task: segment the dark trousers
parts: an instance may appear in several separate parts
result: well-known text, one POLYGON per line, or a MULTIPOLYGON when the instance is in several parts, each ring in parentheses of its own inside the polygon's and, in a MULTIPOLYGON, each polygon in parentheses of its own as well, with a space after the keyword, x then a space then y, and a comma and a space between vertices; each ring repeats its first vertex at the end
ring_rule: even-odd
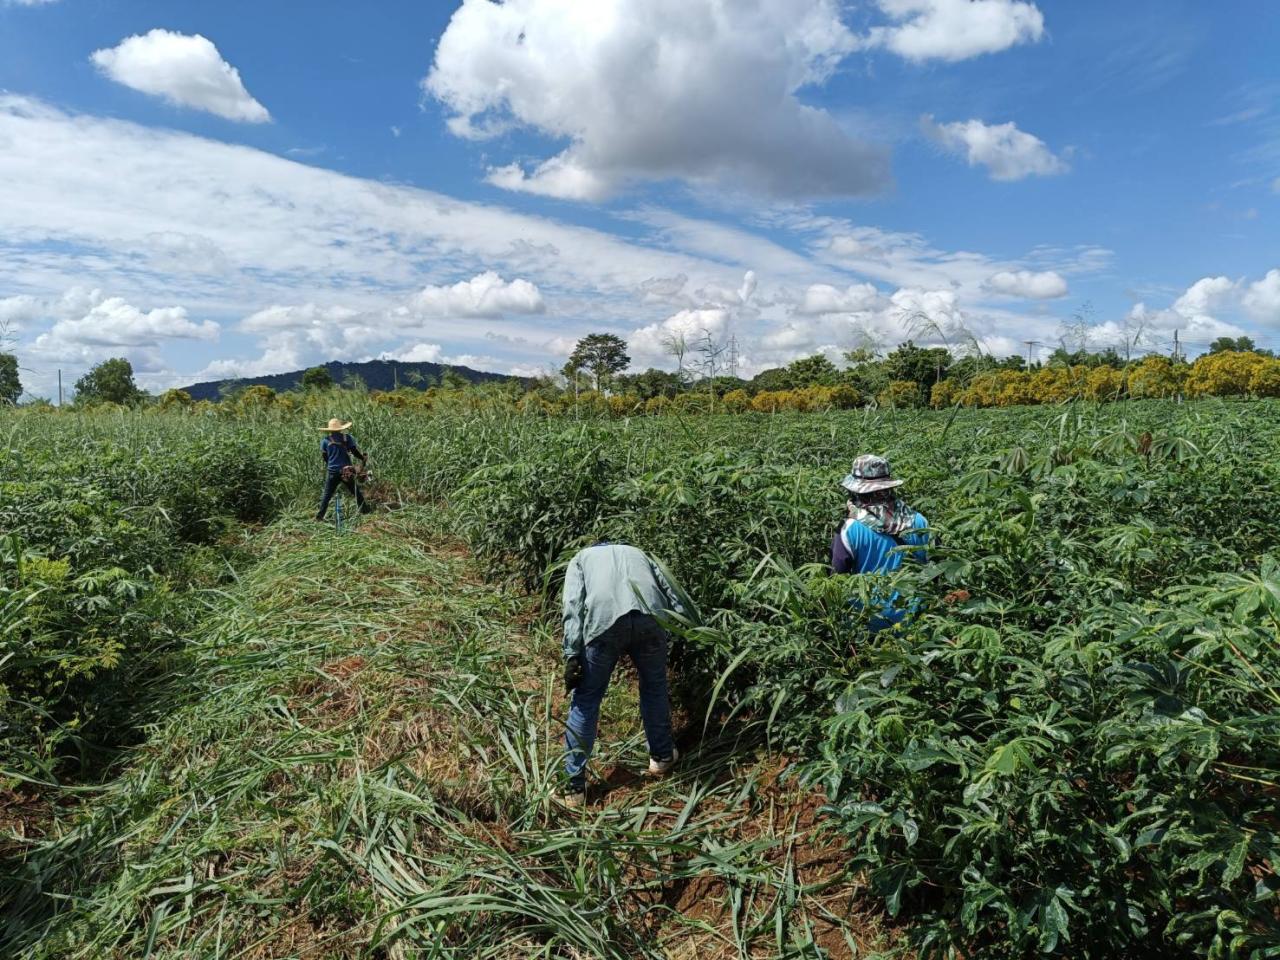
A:
POLYGON ((362 493, 353 481, 343 481, 340 474, 331 472, 326 475, 326 480, 316 519, 323 520, 327 512, 329 504, 340 483, 355 497, 360 513, 369 513, 372 509, 366 502, 362 493))
POLYGON ((666 760, 673 756, 674 747, 668 691, 667 663, 668 637, 654 617, 635 610, 624 615, 585 647, 584 677, 573 692, 565 739, 566 749, 564 764, 571 791, 585 789, 585 769, 596 739, 599 710, 617 662, 624 653, 631 658, 638 671, 640 711, 651 757, 666 760))

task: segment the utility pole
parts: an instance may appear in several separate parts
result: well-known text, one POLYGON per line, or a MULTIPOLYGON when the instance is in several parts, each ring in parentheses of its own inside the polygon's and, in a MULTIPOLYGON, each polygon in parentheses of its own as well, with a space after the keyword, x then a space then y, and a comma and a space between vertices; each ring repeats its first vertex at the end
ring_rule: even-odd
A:
POLYGON ((1040 341, 1032 340, 1028 340, 1023 342, 1028 346, 1027 365, 1029 368, 1032 364, 1033 348, 1042 344, 1040 341))
POLYGON ((1179 357, 1180 353, 1179 332, 1176 328, 1174 332, 1173 349, 1173 359, 1176 361, 1179 357))
POLYGON ((63 404, 62 372, 59 367, 58 372, 58 405, 60 409, 63 404))

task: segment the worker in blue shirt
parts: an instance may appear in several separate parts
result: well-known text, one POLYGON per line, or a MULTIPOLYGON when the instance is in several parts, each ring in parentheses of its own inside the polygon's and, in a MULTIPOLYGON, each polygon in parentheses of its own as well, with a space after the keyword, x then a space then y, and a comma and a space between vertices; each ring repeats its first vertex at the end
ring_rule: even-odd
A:
MULTIPOLYGON (((890 465, 884 458, 873 455, 863 455, 856 458, 842 485, 849 495, 848 516, 833 538, 831 549, 831 566, 835 573, 850 574, 891 573, 900 567, 906 554, 922 562, 926 557, 925 548, 929 541, 926 519, 901 499, 895 491, 904 481, 892 477, 890 465), (901 550, 905 546, 917 546, 918 550, 901 550)), ((881 601, 869 625, 873 632, 898 624, 912 611, 898 606, 898 593, 881 601)))
POLYGON ((326 465, 326 479, 316 519, 323 521, 327 512, 328 506, 340 483, 355 497, 359 510, 365 514, 371 511, 357 483, 359 475, 352 461, 352 456, 356 457, 362 465, 367 463, 367 458, 357 445, 353 437, 345 431, 352 426, 351 422, 343 423, 339 418, 332 418, 323 429, 327 433, 321 443, 322 458, 326 465))

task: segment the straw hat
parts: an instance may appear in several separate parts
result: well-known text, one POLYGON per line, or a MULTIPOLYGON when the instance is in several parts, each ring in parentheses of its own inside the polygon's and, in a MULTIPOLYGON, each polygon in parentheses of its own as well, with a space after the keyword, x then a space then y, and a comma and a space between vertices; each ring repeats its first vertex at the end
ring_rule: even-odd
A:
POLYGON ((352 426, 352 422, 343 422, 337 418, 331 418, 326 427, 317 428, 325 432, 341 432, 347 430, 352 426))
POLYGON ((864 494, 900 486, 905 481, 892 478, 890 465, 884 458, 873 455, 861 455, 854 460, 850 472, 841 483, 844 488, 853 494, 864 494))

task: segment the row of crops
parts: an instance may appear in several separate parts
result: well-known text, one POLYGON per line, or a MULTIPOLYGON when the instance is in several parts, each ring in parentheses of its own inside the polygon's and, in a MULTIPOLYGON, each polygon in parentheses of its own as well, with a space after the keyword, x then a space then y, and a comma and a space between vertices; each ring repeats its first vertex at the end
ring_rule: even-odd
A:
MULTIPOLYGON (((681 629, 674 655, 680 699, 691 714, 756 732, 795 762, 789 776, 826 796, 829 817, 884 910, 903 919, 917 949, 986 956, 1280 956, 1277 812, 1280 802, 1280 582, 1275 517, 1280 516, 1280 408, 1270 403, 1141 403, 1031 410, 819 414, 567 423, 509 416, 427 417, 382 409, 344 395, 344 410, 392 501, 441 500, 487 574, 554 598, 557 571, 575 547, 603 536, 629 540, 663 557, 699 603, 703 616, 681 629), (923 615, 903 634, 872 639, 849 597, 871 585, 826 574, 821 562, 844 503, 836 484, 857 452, 885 453, 942 540, 926 565, 904 566, 891 587, 919 598, 923 615)), ((236 422, 176 414, 19 415, 0 466, 0 523, 8 536, 0 564, 4 649, 2 765, 10 784, 89 775, 93 761, 164 707, 145 698, 150 681, 182 669, 183 643, 201 609, 189 600, 216 586, 241 528, 315 496, 320 468, 311 426, 264 411, 236 422)))
POLYGON ((241 524, 260 524, 273 518, 279 505, 271 467, 262 454, 244 446, 248 437, 229 428, 211 436, 179 423, 148 423, 144 431, 124 424, 61 420, 25 415, 9 427, 0 450, 0 633, 5 637, 0 656, 0 788, 85 778, 109 763, 151 711, 148 692, 158 678, 180 667, 185 637, 197 621, 199 607, 189 602, 196 588, 215 586, 226 577, 228 555, 235 552, 227 534, 241 524))

